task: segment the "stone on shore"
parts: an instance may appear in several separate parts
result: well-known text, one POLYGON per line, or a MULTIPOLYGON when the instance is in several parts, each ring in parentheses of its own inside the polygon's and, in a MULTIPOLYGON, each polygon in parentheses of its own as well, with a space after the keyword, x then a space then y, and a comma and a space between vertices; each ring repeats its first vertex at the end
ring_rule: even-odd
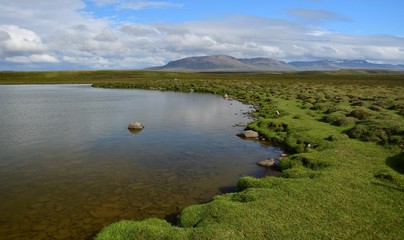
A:
POLYGON ((253 139, 257 139, 259 138, 259 134, 255 131, 251 130, 245 130, 247 131, 243 131, 237 135, 240 137, 253 139))
POLYGON ((142 123, 138 122, 133 122, 128 125, 128 129, 135 130, 142 130, 144 127, 142 123))

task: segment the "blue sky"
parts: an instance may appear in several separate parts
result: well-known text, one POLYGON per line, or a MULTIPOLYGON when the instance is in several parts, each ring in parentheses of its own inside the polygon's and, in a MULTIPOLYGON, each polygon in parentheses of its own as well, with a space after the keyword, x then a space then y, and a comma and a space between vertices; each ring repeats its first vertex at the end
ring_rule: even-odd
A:
POLYGON ((162 65, 172 60, 190 56, 224 54, 242 58, 257 57, 267 57, 285 61, 329 59, 361 59, 381 63, 404 64, 404 0, 357 0, 353 1, 341 0, 282 0, 217 1, 145 0, 35 0, 0 0, 0 70, 98 69, 131 69, 162 65))
POLYGON ((273 0, 249 1, 234 0, 228 1, 168 1, 169 5, 159 7, 147 6, 140 10, 113 8, 109 5, 98 5, 93 1, 86 1, 87 5, 86 11, 93 12, 96 17, 111 17, 121 22, 133 21, 145 23, 155 22, 176 23, 195 21, 201 21, 235 15, 246 15, 262 17, 283 19, 310 24, 327 28, 331 30, 354 34, 388 34, 400 36, 404 36, 404 1, 396 0, 385 1, 375 0, 338 1, 332 0, 289 0, 277 1, 273 0), (297 10, 306 11, 306 15, 299 15, 297 10))

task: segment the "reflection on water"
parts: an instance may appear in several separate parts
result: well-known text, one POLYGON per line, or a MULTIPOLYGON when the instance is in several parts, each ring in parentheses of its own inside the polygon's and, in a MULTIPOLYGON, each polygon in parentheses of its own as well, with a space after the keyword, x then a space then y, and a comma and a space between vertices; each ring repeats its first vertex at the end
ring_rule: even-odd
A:
POLYGON ((134 129, 128 129, 129 132, 135 135, 139 134, 142 130, 134 129))
POLYGON ((231 127, 236 123, 249 120, 241 113, 249 111, 248 107, 234 101, 226 101, 219 97, 208 95, 135 90, 94 89, 87 85, 25 85, 19 86, 0 86, 0 193, 0 239, 88 239, 105 225, 121 219, 131 219, 140 220, 151 217, 165 218, 174 214, 189 205, 208 201, 213 195, 232 191, 239 177, 243 175, 262 175, 264 170, 254 164, 259 160, 278 155, 280 150, 255 142, 242 140, 234 136, 241 128, 231 127), (141 121, 146 127, 140 132, 131 132, 126 128, 131 121, 141 121))

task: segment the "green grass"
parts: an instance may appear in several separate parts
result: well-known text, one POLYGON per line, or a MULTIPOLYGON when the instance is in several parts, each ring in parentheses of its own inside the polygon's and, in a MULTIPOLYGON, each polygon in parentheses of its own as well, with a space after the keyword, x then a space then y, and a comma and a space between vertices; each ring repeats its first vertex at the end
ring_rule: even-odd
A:
POLYGON ((237 184, 239 192, 216 196, 211 202, 187 207, 181 211, 176 227, 160 219, 147 219, 143 221, 130 221, 124 220, 106 227, 97 235, 95 239, 340 239, 404 239, 404 233, 404 123, 404 74, 395 72, 360 71, 313 72, 242 74, 150 72, 145 71, 81 71, 69 72, 0 73, 0 84, 54 83, 90 83, 97 87, 153 89, 188 92, 192 89, 196 92, 227 94, 236 99, 256 106, 257 111, 253 114, 257 119, 247 127, 256 130, 267 139, 293 153, 279 162, 283 174, 280 178, 270 177, 260 178, 242 177, 237 184))

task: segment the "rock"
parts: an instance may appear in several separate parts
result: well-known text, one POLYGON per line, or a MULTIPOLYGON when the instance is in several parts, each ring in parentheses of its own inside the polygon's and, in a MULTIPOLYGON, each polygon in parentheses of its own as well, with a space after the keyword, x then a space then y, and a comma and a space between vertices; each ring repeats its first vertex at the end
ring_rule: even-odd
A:
POLYGON ((255 131, 251 130, 245 130, 247 131, 243 131, 237 135, 240 137, 247 138, 259 139, 257 138, 259 138, 259 134, 255 131))
POLYGON ((281 157, 288 157, 288 154, 284 153, 283 154, 282 152, 281 157))
POLYGON ((269 159, 265 160, 264 160, 257 163, 259 166, 266 167, 270 167, 274 165, 275 165, 276 162, 274 158, 269 159))
POLYGON ((244 122, 240 122, 234 125, 236 127, 246 127, 247 125, 248 124, 244 122))
POLYGON ((142 123, 138 122, 133 122, 128 125, 128 129, 137 130, 142 130, 144 127, 142 123))

